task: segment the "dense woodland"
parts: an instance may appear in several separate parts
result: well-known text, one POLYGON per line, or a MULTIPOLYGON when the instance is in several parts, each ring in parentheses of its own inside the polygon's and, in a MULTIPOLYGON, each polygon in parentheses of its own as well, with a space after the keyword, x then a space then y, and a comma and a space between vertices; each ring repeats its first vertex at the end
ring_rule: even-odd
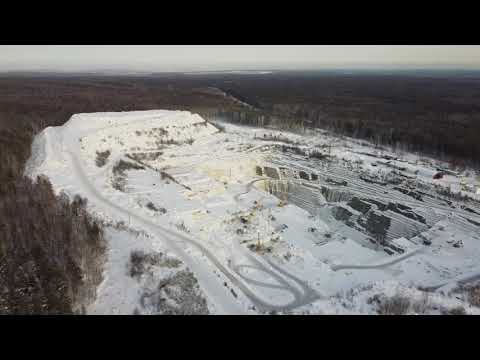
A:
POLYGON ((480 79, 473 77, 440 77, 357 75, 302 73, 281 73, 264 76, 248 75, 231 75, 187 76, 178 74, 143 77, 45 76, 0 76, 0 314, 48 313, 78 313, 94 296, 95 288, 101 279, 101 268, 105 247, 102 226, 85 212, 85 201, 79 198, 67 199, 63 196, 55 196, 47 180, 41 179, 35 183, 23 177, 24 164, 30 155, 30 147, 33 136, 47 126, 63 125, 72 114, 84 112, 119 111, 158 109, 191 110, 211 119, 219 118, 237 123, 262 126, 273 125, 289 129, 301 129, 305 127, 318 127, 380 143, 444 157, 478 162, 480 158, 480 79), (247 108, 233 98, 252 105, 247 108), (230 95, 224 98, 218 88, 230 95))
POLYGON ((86 212, 85 206, 86 200, 76 197, 72 202, 66 195, 56 197, 47 179, 39 178, 35 185, 28 178, 21 178, 15 181, 0 184, 0 265, 0 314, 58 314, 83 313, 85 305, 94 299, 96 286, 100 283, 105 251, 105 242, 101 225, 86 212))
POLYGON ((275 75, 232 77, 225 79, 204 79, 205 83, 211 83, 256 108, 256 112, 244 113, 232 112, 227 116, 237 122, 251 124, 266 125, 270 123, 288 128, 309 127, 321 128, 345 135, 368 140, 375 143, 431 155, 448 160, 465 161, 480 163, 480 75, 476 74, 457 76, 453 72, 443 75, 427 76, 403 74, 377 75, 368 73, 355 75, 320 73, 287 73, 275 75))

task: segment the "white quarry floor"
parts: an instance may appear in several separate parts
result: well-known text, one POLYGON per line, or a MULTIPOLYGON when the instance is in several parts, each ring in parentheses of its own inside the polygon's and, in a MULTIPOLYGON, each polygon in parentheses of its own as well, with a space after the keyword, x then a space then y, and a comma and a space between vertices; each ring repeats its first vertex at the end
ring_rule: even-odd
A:
MULTIPOLYGON (((89 313, 131 314, 138 308, 143 284, 128 276, 127 267, 131 251, 159 252, 180 260, 196 277, 211 314, 241 314, 279 312, 292 313, 375 313, 375 308, 366 301, 374 294, 399 291, 418 297, 416 286, 445 286, 465 276, 480 274, 480 237, 480 215, 426 196, 420 201, 392 188, 363 181, 360 174, 374 174, 379 178, 392 170, 389 166, 378 163, 379 159, 364 153, 402 157, 388 164, 403 168, 402 173, 428 185, 449 186, 455 192, 467 183, 473 191, 462 193, 474 198, 477 184, 474 171, 467 176, 446 175, 442 180, 432 180, 438 163, 410 154, 393 154, 353 140, 336 138, 322 132, 299 134, 280 133, 306 151, 322 149, 331 156, 328 163, 279 151, 274 145, 295 145, 262 140, 264 134, 281 134, 277 131, 224 124, 227 131, 221 132, 199 116, 187 112, 158 110, 137 112, 76 114, 62 127, 48 128, 36 137, 26 172, 31 177, 41 174, 48 176, 56 191, 88 198, 88 208, 98 217, 114 223, 122 222, 139 233, 107 229, 109 252, 104 274, 105 280, 99 288, 97 300, 87 309, 89 313), (331 206, 339 203, 356 216, 362 215, 336 195, 343 190, 362 198, 404 204, 427 220, 423 225, 395 212, 389 212, 392 220, 387 237, 403 251, 392 255, 369 243, 367 234, 332 217, 331 206), (256 173, 256 166, 302 170, 315 173, 320 179, 307 183, 315 194, 316 204, 300 191, 285 202, 267 191, 267 177, 256 173), (109 152, 104 166, 97 166, 98 152, 109 152), (318 189, 327 186, 334 194, 330 200, 318 189), (137 165, 122 168, 120 162, 137 165), (432 242, 429 246, 423 245, 424 238, 432 242), (453 246, 460 239, 463 246, 453 246), (348 185, 337 185, 345 180, 348 185)), ((479 309, 451 296, 434 293, 435 301, 446 306, 464 305, 468 313, 480 313, 479 309)), ((277 181, 297 184, 303 189, 305 181, 294 177, 283 177, 277 181)), ((154 273, 154 279, 169 276, 173 269, 161 269, 154 273)), ((469 207, 476 211, 480 205, 472 200, 469 207)))

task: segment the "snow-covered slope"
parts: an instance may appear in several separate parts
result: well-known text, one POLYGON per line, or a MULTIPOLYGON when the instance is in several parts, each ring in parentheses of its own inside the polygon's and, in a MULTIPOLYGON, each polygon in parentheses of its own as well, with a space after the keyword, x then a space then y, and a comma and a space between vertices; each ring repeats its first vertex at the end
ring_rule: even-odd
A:
POLYGON ((48 172, 57 166, 61 167, 68 163, 68 153, 79 152, 85 160, 94 159, 97 151, 110 150, 115 157, 137 148, 148 151, 149 146, 155 147, 157 141, 183 143, 191 139, 195 140, 214 133, 218 131, 215 127, 208 123, 198 115, 187 112, 159 110, 130 112, 74 114, 62 127, 49 127, 44 130, 36 137, 32 146, 32 157, 26 165, 26 173, 31 176, 41 173, 48 175, 48 172))

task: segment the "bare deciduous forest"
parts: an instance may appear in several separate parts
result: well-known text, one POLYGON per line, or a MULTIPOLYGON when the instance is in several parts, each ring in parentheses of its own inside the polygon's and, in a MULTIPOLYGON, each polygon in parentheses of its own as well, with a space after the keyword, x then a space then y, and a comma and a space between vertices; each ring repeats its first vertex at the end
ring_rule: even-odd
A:
POLYGON ((105 243, 101 225, 86 212, 85 205, 86 200, 76 197, 72 202, 65 195, 55 196, 48 179, 38 178, 35 184, 27 178, 18 178, 17 180, 1 184, 0 195, 0 217, 2 224, 0 231, 0 254, 1 258, 0 279, 1 288, 0 301, 0 314, 63 314, 82 312, 82 306, 95 298, 95 290, 101 279, 103 256, 105 252, 105 243))
POLYGON ((353 75, 323 72, 286 72, 265 76, 248 76, 224 78, 219 76, 214 80, 208 78, 196 80, 213 85, 255 107, 257 113, 245 114, 228 110, 226 117, 238 122, 263 125, 276 124, 288 129, 301 126, 326 129, 342 135, 368 140, 380 145, 385 145, 457 162, 472 162, 478 165, 480 157, 480 143, 477 138, 480 133, 480 74, 476 72, 467 74, 451 72, 436 72, 421 74, 400 73, 387 75, 365 73, 353 75))

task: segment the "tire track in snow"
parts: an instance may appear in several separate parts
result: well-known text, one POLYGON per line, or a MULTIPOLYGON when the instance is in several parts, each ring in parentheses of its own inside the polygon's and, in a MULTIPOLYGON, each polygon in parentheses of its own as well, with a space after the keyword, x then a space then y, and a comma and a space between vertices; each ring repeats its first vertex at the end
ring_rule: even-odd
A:
MULTIPOLYGON (((236 277, 222 264, 217 259, 212 253, 201 244, 194 240, 182 234, 154 223, 119 206, 103 196, 93 185, 89 180, 84 172, 81 164, 75 153, 71 151, 66 152, 70 156, 74 171, 83 185, 85 190, 90 193, 90 197, 101 203, 114 212, 127 216, 147 228, 159 238, 166 240, 167 244, 178 254, 182 257, 187 264, 194 265, 192 270, 198 275, 206 280, 206 271, 196 261, 177 245, 179 240, 194 246, 225 276, 248 297, 253 304, 260 310, 265 312, 290 310, 294 308, 308 304, 314 297, 310 295, 314 292, 297 278, 283 271, 280 272, 297 282, 305 290, 303 295, 294 287, 285 281, 284 278, 266 267, 260 262, 252 257, 250 257, 263 272, 267 273, 286 287, 283 289, 293 294, 294 300, 284 305, 272 304, 260 298, 248 287, 236 277)), ((214 292, 219 296, 219 286, 213 286, 218 288, 213 291, 210 287, 211 293, 214 292)), ((279 268, 270 263, 268 263, 278 271, 279 268)), ((228 307, 232 309, 236 307, 228 307)))
POLYGON ((423 250, 420 248, 407 253, 397 257, 396 258, 386 262, 378 264, 363 264, 365 265, 357 264, 352 264, 332 265, 331 268, 334 272, 335 271, 347 269, 382 269, 400 262, 405 260, 421 252, 423 250))

